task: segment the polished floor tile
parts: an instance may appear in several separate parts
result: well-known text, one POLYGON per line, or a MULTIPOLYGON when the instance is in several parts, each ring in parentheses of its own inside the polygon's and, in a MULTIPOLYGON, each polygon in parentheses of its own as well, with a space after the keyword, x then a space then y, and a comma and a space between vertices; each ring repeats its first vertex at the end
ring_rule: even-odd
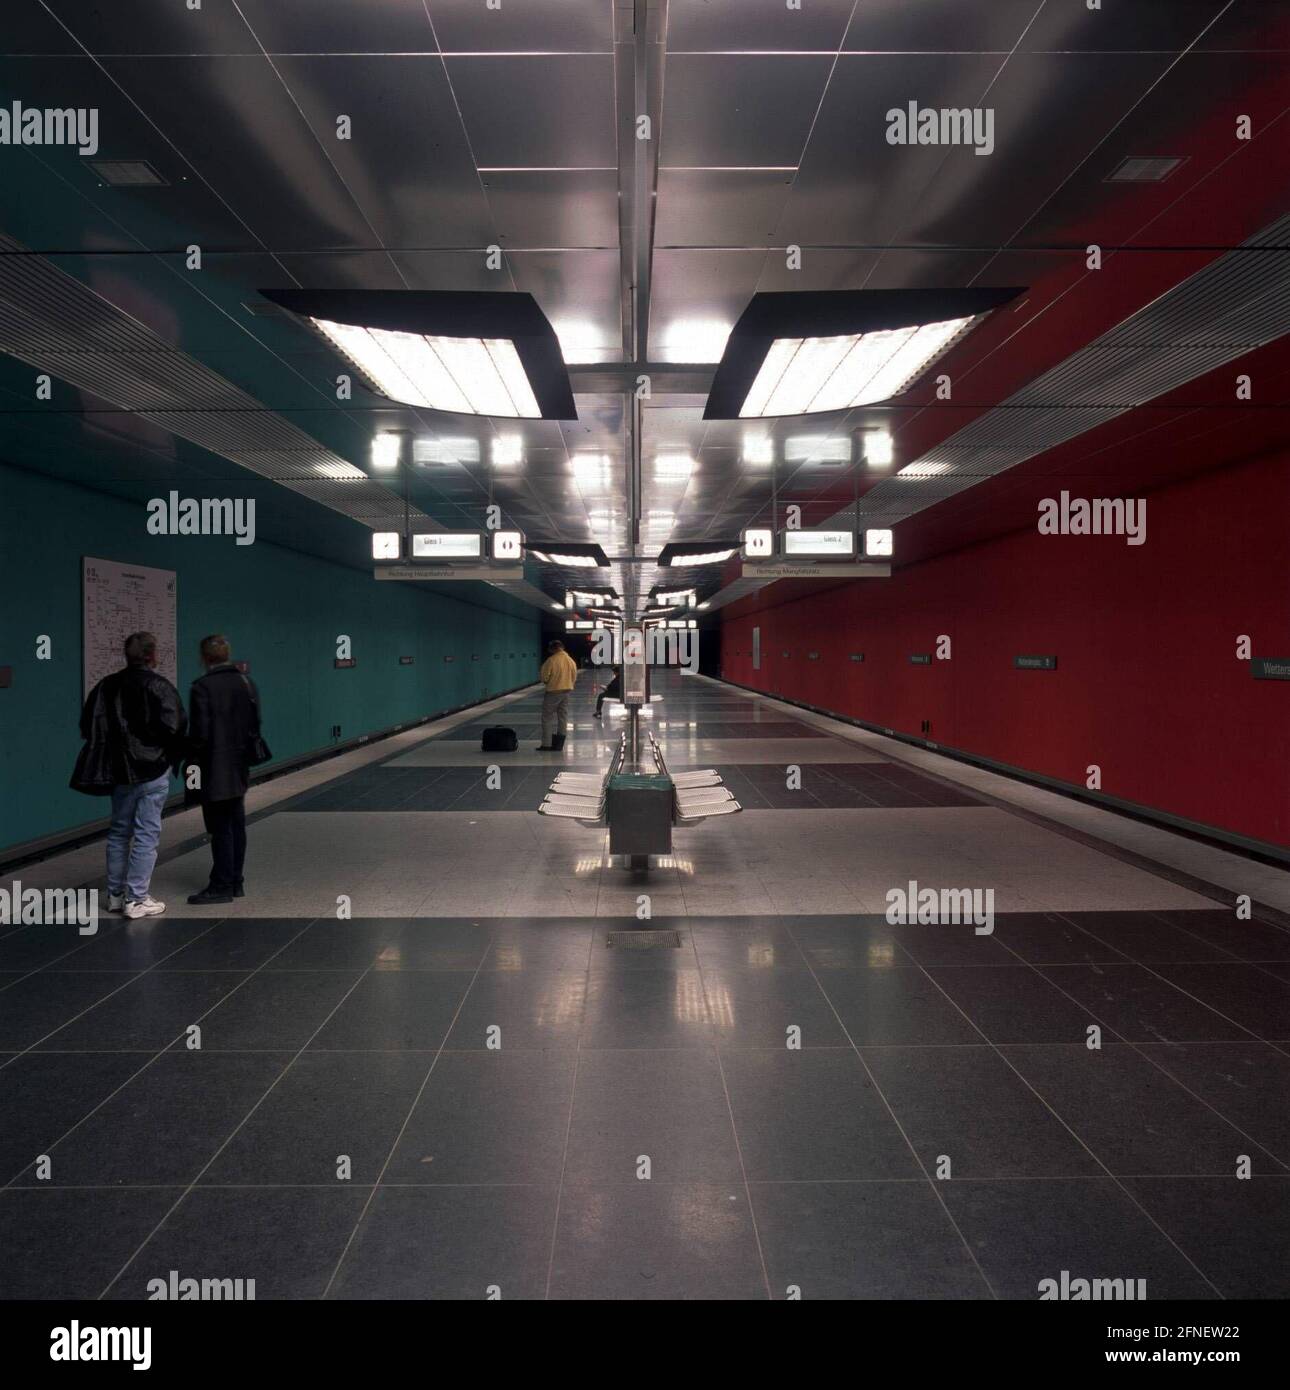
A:
POLYGON ((995 1049, 984 1045, 949 1048, 864 1048, 864 1060, 900 1126, 927 1171, 957 1178, 1002 1178, 1080 1176, 1102 1171, 1079 1138, 1010 1065, 995 1049), (989 1114, 989 1125, 981 1124, 981 1115, 989 1114))
MULTIPOLYGON (((167 1053, 157 1058, 47 1149, 50 1162, 49 1184, 62 1187, 184 1184, 192 1182, 280 1075, 291 1058, 284 1053, 183 1053, 167 1053)), ((30 1167, 23 1182, 35 1176, 30 1167)))
POLYGON ((1127 1181, 1131 1192, 1228 1299, 1284 1299, 1290 1296, 1290 1265, 1284 1255, 1290 1244, 1290 1177, 1236 1179, 1230 1176, 1202 1178, 1136 1178, 1127 1181))
POLYGON ((792 1050, 724 1051, 722 1063, 744 1168, 750 1181, 806 1181, 911 1178, 920 1171, 906 1141, 876 1087, 853 1050, 792 1050))
POLYGON ((810 1300, 985 1299, 991 1295, 968 1250, 928 1182, 921 1180, 910 1182, 796 1183, 754 1183, 751 1188, 758 1233, 765 1257, 773 1298, 810 1300))
POLYGON ((562 1299, 688 1300, 766 1299, 767 1291, 747 1197, 741 1184, 662 1183, 650 1181, 598 1186, 568 1185, 562 1194, 551 1278, 551 1297, 562 1299))
POLYGON ((0 1264, 0 1299, 96 1299, 144 1241, 181 1194, 182 1189, 140 1187, 81 1190, 48 1188, 0 1191, 0 1246, 6 1253, 0 1264))
POLYGON ((1071 1278, 1145 1280, 1145 1297, 1152 1302, 1170 1299, 1206 1299, 1218 1297, 1214 1287, 1152 1219, 1110 1178, 943 1182, 938 1189, 997 1297, 1035 1301, 1040 1297, 1042 1280, 1060 1280, 1065 1270, 1071 1278))
POLYGON ((1142 1044, 1141 1051, 1236 1127, 1285 1164, 1290 1164, 1290 1054, 1262 1042, 1222 1043, 1142 1044))
POLYGON ((346 1299, 437 1299, 486 1300, 493 1289, 502 1301, 543 1298, 549 1266, 556 1201, 555 1186, 444 1186, 440 1187, 387 1187, 377 1191, 344 1257, 328 1297, 346 1299))
MULTIPOLYGON (((1167 967, 1147 967, 1130 963, 1106 963, 1089 965, 1042 966, 1042 976, 1073 998, 1102 1024, 1124 1040, 1139 1042, 1231 1040, 1249 1039, 1249 1031, 1170 983, 1163 975, 1167 967)), ((1035 1041, 1039 1038, 1001 1038, 997 1041, 1035 1041)), ((1203 968, 1207 972, 1223 968, 1209 963, 1203 968)), ((1070 1037, 1051 1040, 1072 1041, 1070 1037)))
POLYGON ((740 1181, 740 1161, 719 1059, 713 1048, 686 1050, 585 1051, 579 1056, 565 1164, 567 1182, 610 1183, 636 1181, 646 1163, 651 1180, 668 1183, 698 1180, 740 1181))
POLYGON ((309 1043, 311 1049, 342 1049, 373 1050, 402 1049, 421 1050, 438 1048, 443 1042, 474 977, 469 972, 373 971, 363 977, 309 1043))
MULTIPOLYGON (((1235 1172, 1239 1154, 1251 1152, 1250 1140, 1136 1049, 1113 1043, 1094 1050, 1077 1044, 1072 1046, 1006 1047, 1002 1053, 1108 1170, 1117 1175, 1235 1172)), ((1256 1149, 1253 1158, 1255 1172, 1288 1172, 1275 1159, 1256 1149)))
POLYGON ((197 1188, 185 1193, 106 1295, 113 1300, 144 1300, 150 1296, 150 1281, 187 1278, 241 1280, 244 1297, 252 1280, 255 1301, 320 1299, 362 1211, 369 1189, 336 1183, 330 1187, 260 1188, 197 1188))
POLYGON ((434 1059, 434 1053, 400 1052, 307 1052, 295 1058, 249 1113, 202 1176, 202 1184, 325 1185, 341 1181, 369 1185, 377 1180, 434 1059))
POLYGON ((569 1052, 502 1050, 440 1053, 415 1106, 411 1109, 382 1181, 390 1185, 539 1183, 557 1185, 561 1177, 576 1058, 569 1052))

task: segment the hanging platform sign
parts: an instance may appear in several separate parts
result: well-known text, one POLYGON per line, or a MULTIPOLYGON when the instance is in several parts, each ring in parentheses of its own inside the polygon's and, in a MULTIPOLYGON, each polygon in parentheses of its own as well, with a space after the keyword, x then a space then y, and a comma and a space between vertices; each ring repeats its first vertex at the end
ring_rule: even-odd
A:
POLYGON ((497 566, 481 564, 455 566, 443 564, 422 563, 414 565, 387 565, 373 569, 374 577, 379 580, 418 581, 453 581, 514 582, 523 576, 514 566, 497 566))
POLYGON ((890 577, 891 564, 867 562, 839 563, 805 560, 774 560, 776 561, 745 563, 742 571, 743 577, 767 581, 789 578, 821 579, 876 578, 890 577))

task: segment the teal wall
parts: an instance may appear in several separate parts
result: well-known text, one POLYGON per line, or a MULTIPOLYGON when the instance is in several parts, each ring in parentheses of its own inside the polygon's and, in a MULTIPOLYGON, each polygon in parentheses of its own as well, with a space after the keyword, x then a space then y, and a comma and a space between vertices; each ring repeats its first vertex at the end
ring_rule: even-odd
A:
POLYGON ((87 555, 177 571, 178 684, 183 698, 200 670, 195 647, 202 636, 217 631, 229 636, 235 659, 246 659, 263 700, 265 736, 278 760, 332 745, 331 726, 341 725, 341 742, 535 681, 541 617, 504 596, 472 584, 470 601, 443 591, 443 586, 380 583, 364 572, 263 542, 237 548, 230 537, 171 537, 147 535, 145 507, 39 475, 0 467, 0 662, 13 668, 13 686, 0 690, 0 850, 92 822, 106 814, 106 801, 74 793, 66 786, 80 743, 77 727, 81 704, 81 558, 87 555), (349 634, 357 666, 335 669, 336 638, 349 634), (52 660, 36 660, 36 640, 43 633, 52 638, 52 660), (398 664, 401 654, 415 657, 410 667, 398 664))

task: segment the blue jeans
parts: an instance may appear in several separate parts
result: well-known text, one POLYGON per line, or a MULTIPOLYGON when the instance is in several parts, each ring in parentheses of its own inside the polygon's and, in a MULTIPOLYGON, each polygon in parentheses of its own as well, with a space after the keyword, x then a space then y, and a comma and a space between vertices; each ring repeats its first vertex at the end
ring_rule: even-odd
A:
POLYGON ((108 893, 115 896, 124 895, 128 902, 140 901, 148 896, 151 875, 155 865, 161 830, 162 811, 169 791, 169 775, 164 773, 154 780, 138 784, 117 786, 113 789, 111 821, 106 844, 108 893))

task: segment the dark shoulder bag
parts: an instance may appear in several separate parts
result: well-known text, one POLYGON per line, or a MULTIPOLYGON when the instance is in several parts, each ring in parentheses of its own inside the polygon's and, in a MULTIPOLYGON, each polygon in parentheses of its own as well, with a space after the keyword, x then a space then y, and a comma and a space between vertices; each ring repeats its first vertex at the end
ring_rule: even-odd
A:
POLYGON ((271 761, 273 754, 262 736, 260 726, 260 710, 254 689, 245 675, 238 672, 250 696, 255 714, 255 727, 247 736, 245 752, 248 764, 255 766, 271 761))

